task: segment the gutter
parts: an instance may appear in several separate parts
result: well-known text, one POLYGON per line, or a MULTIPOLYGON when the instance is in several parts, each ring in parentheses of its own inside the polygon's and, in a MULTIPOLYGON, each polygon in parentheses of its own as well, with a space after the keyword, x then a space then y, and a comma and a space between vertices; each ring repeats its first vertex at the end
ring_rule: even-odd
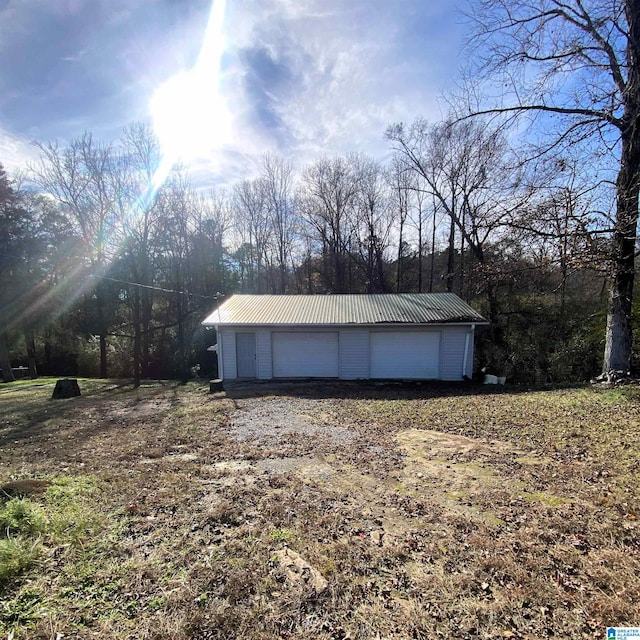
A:
POLYGON ((465 336, 465 341, 463 361, 462 374, 463 378, 467 377, 467 364, 469 349, 470 340, 470 336, 474 334, 475 330, 475 324, 471 324, 471 325, 465 336))

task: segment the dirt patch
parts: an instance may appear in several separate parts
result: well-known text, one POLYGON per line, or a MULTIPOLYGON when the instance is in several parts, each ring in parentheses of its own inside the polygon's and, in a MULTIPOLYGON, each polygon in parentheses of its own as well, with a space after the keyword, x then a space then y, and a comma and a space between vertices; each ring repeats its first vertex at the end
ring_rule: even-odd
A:
MULTIPOLYGON (((459 512, 492 524, 499 524, 501 521, 492 510, 486 508, 487 494, 499 490, 502 496, 506 492, 517 497, 522 490, 522 482, 514 478, 512 473, 508 472, 524 453, 510 443, 498 440, 484 441, 470 437, 429 430, 411 429, 399 432, 396 438, 405 455, 405 465, 398 477, 399 481, 406 490, 435 501, 459 512)), ((530 456, 527 463, 536 464, 536 458, 530 456)))
POLYGON ((290 442, 290 436, 322 442, 326 447, 337 447, 352 443, 357 437, 357 433, 349 427, 336 424, 335 417, 335 402, 330 400, 280 398, 269 397, 265 398, 248 398, 237 402, 237 410, 232 417, 226 432, 240 442, 265 442, 270 445, 279 443, 283 441, 290 442))

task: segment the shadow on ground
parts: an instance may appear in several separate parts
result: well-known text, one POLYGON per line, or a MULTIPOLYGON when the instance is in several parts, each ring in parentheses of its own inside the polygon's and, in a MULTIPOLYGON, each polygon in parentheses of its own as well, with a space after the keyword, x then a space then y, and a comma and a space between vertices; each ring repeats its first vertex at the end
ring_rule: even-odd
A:
POLYGON ((527 393, 539 391, 543 392, 555 389, 581 388, 585 385, 577 384, 536 386, 488 385, 472 382, 406 381, 346 381, 307 379, 299 380, 224 382, 224 390, 227 397, 234 400, 263 396, 294 396, 324 399, 411 399, 464 396, 527 393))

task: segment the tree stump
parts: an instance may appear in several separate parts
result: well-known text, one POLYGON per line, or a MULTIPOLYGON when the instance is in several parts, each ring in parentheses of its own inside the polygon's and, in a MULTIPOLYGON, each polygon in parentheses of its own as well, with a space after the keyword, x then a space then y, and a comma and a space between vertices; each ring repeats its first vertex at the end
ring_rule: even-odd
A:
POLYGON ((220 379, 213 379, 215 380, 210 380, 209 385, 209 389, 210 393, 214 393, 223 390, 223 381, 220 379))
POLYGON ((59 379, 56 383, 52 396, 52 399, 59 399, 75 397, 81 395, 81 392, 78 383, 76 379, 59 379))

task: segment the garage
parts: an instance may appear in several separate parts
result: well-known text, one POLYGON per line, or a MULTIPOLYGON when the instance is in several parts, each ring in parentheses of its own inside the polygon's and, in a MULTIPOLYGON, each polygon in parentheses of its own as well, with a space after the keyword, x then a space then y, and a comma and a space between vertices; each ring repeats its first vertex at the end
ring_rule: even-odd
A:
POLYGON ((273 377, 280 378, 310 377, 327 378, 339 378, 339 332, 272 332, 273 377))
POLYGON ((432 380, 461 381, 473 376, 475 327, 487 324, 486 320, 467 303, 452 293, 396 294, 264 295, 232 295, 202 322, 207 328, 215 328, 220 377, 230 383, 234 381, 306 378, 353 380, 432 380))
POLYGON ((400 332, 388 331, 384 332, 370 332, 370 377, 376 379, 439 379, 439 371, 441 334, 437 331, 410 331, 400 332))

